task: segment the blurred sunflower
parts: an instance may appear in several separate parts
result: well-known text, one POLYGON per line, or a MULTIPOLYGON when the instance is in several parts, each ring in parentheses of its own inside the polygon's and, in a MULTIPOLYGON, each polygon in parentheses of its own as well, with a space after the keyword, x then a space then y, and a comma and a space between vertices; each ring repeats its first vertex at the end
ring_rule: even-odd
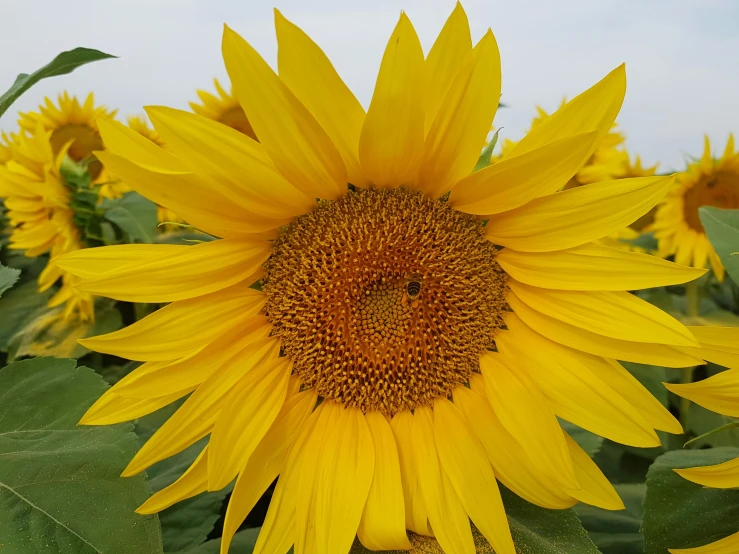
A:
POLYGON ((72 192, 65 184, 59 171, 71 145, 71 140, 55 152, 51 142, 54 131, 43 129, 40 123, 33 135, 21 133, 9 145, 10 156, 5 165, 0 165, 0 195, 7 209, 7 218, 12 229, 9 248, 24 250, 27 257, 36 257, 49 252, 49 261, 38 277, 39 292, 46 291, 61 279, 59 291, 47 302, 50 309, 32 321, 17 334, 24 339, 17 355, 42 355, 69 356, 77 345, 77 339, 83 338, 94 318, 94 301, 92 295, 74 288, 79 278, 61 269, 56 263, 59 256, 82 248, 81 234, 74 220, 75 213, 71 206, 72 192))
POLYGON ((221 85, 217 79, 213 79, 218 97, 206 91, 198 90, 197 92, 202 104, 190 102, 190 106, 193 111, 198 114, 228 126, 240 132, 245 134, 255 140, 257 139, 255 132, 240 103, 236 96, 226 91, 221 85))
POLYGON ((203 491, 220 489, 236 478, 224 525, 221 552, 226 552, 235 531, 270 484, 280 476, 254 552, 347 553, 356 534, 366 547, 381 550, 410 548, 405 529, 434 536, 446 553, 474 553, 470 519, 499 554, 515 553, 496 480, 539 507, 567 508, 579 500, 612 510, 624 505, 599 469, 558 423, 557 416, 617 442, 644 448, 660 444, 655 429, 680 434, 681 426, 615 359, 672 367, 701 364, 699 341, 680 322, 626 291, 686 282, 705 273, 657 258, 593 243, 646 214, 671 186, 672 178, 650 177, 601 182, 557 193, 591 156, 614 122, 626 91, 623 65, 534 128, 504 160, 472 174, 495 115, 501 82, 498 47, 490 30, 473 49, 466 14, 458 4, 426 58, 410 20, 402 14, 385 50, 370 107, 366 113, 318 45, 276 11, 279 77, 244 39, 226 26, 222 54, 236 94, 261 143, 209 118, 160 106, 146 111, 170 150, 164 151, 120 123, 99 121, 108 151, 97 155, 143 195, 181 215, 192 225, 220 239, 196 245, 128 245, 84 250, 64 256, 59 265, 82 278, 79 290, 132 302, 172 302, 124 330, 81 341, 92 350, 146 362, 111 388, 85 413, 82 424, 103 425, 134 419, 188 395, 184 403, 135 455, 123 475, 134 475, 209 435, 207 446, 179 480, 151 497, 138 511, 150 514, 203 491))
POLYGON ((12 144, 17 141, 16 135, 3 132, 0 135, 0 165, 7 163, 12 157, 12 144))
POLYGON ((710 266, 719 281, 723 281, 725 270, 719 258, 707 237, 699 216, 699 209, 702 205, 728 209, 739 209, 739 151, 735 152, 734 139, 730 134, 722 157, 715 160, 712 154, 709 138, 705 137, 703 157, 689 165, 685 172, 678 174, 676 184, 658 208, 652 228, 659 244, 659 252, 664 256, 675 255, 675 262, 699 268, 710 266))
MULTIPOLYGON (((722 352, 715 352, 714 356, 718 355, 716 363, 727 366, 733 363, 736 369, 730 369, 698 382, 686 384, 664 384, 669 390, 709 410, 732 417, 739 417, 739 371, 736 367, 734 357, 739 354, 739 328, 698 327, 693 329, 698 338, 714 345, 714 349, 719 348, 722 352)), ((716 465, 675 470, 678 474, 690 481, 706 487, 726 489, 739 487, 739 458, 716 465)), ((739 532, 725 538, 701 547, 685 549, 669 549, 672 554, 732 554, 739 551, 739 532)))

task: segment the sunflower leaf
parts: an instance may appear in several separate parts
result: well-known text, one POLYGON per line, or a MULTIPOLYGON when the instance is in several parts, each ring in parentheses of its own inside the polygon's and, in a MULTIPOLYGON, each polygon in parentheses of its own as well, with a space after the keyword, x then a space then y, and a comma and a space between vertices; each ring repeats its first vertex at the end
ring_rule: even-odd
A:
POLYGON ((128 238, 128 242, 136 242, 151 243, 156 236, 157 218, 157 209, 154 203, 135 192, 128 192, 120 198, 104 201, 102 207, 105 211, 105 219, 117 226, 128 238))
POLYGON ((89 554, 114 552, 118 554, 162 553, 161 536, 157 516, 138 516, 133 510, 149 495, 149 487, 143 476, 121 479, 120 474, 135 451, 136 439, 130 424, 101 427, 81 427, 76 425, 81 416, 107 387, 99 376, 87 367, 75 367, 75 361, 53 358, 35 358, 14 363, 0 370, 0 390, 2 394, 2 415, 0 421, 0 543, 2 550, 19 554, 42 552, 49 554, 66 553, 89 554))
POLYGON ((0 264, 0 298, 3 293, 15 285, 19 279, 21 271, 17 269, 7 267, 0 264))
POLYGON ((641 529, 645 542, 645 554, 668 554, 668 549, 698 547, 718 540, 736 532, 739 519, 739 490, 707 488, 684 479, 673 469, 719 464, 739 456, 739 448, 722 447, 704 450, 680 450, 669 452, 657 458, 649 470, 646 482, 647 491, 644 503, 644 515, 641 529))
POLYGON ((0 336, 0 351, 7 352, 10 346, 11 340, 16 334, 22 328, 36 315, 39 310, 45 310, 47 301, 57 291, 52 288, 42 293, 38 293, 38 284, 34 281, 29 281, 16 286, 6 292, 0 299, 0 336))
POLYGON ((699 208, 700 218, 709 240, 727 271, 735 283, 739 284, 739 210, 731 210, 706 206, 699 208))
POLYGON ((46 78, 70 73, 81 66, 95 61, 117 57, 97 50, 79 47, 72 50, 63 52, 58 55, 49 63, 31 74, 19 74, 10 89, 0 96, 0 115, 1 117, 17 99, 32 86, 39 81, 46 78))
MULTIPOLYGON (((251 554, 254 549, 260 528, 249 528, 235 534, 231 543, 229 550, 229 554, 251 554)), ((194 548, 182 552, 182 554, 220 554, 221 538, 216 538, 208 541, 194 548)))

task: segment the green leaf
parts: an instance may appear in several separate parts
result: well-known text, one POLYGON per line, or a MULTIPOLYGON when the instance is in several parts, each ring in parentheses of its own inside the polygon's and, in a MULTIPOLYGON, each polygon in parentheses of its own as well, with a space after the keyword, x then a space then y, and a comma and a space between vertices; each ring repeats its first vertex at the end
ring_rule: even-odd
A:
POLYGON ((3 293, 15 285, 19 279, 21 271, 17 269, 7 267, 0 264, 0 296, 1 298, 3 293))
POLYGON ((565 431, 570 435, 587 454, 591 457, 595 456, 600 450, 604 440, 604 438, 561 419, 560 424, 565 431))
POLYGON ((478 171, 487 167, 491 164, 491 159, 493 151, 497 143, 498 138, 500 130, 499 128, 493 136, 489 143, 485 147, 482 152, 472 172, 478 171))
POLYGON ((156 235, 157 219, 157 205, 135 192, 128 192, 120 198, 103 202, 102 207, 105 211, 104 218, 118 226, 120 230, 128 236, 130 242, 139 242, 152 243, 156 235))
POLYGON ((668 548, 692 548, 713 542, 736 532, 739 519, 739 489, 710 489, 683 479, 672 469, 719 464, 739 456, 739 448, 715 448, 695 451, 685 450, 672 451, 656 459, 647 476, 647 491, 644 504, 644 516, 641 530, 645 540, 645 554, 668 554, 668 548))
POLYGON ((116 57, 96 50, 85 48, 77 48, 60 53, 48 64, 31 74, 20 74, 7 92, 0 96, 0 116, 2 116, 15 101, 32 86, 39 81, 46 78, 70 73, 77 68, 91 62, 116 57))
MULTIPOLYGON (((734 423, 736 419, 706 409, 694 403, 691 403, 688 412, 685 428, 686 431, 693 434, 697 437, 707 434, 711 431, 729 424, 734 423)), ((711 434, 695 441, 691 446, 693 449, 709 446, 715 447, 724 446, 734 446, 739 445, 739 429, 735 428, 731 428, 719 433, 711 434)))
MULTIPOLYGON (((220 516, 224 499, 231 490, 232 485, 219 491, 201 493, 194 497, 175 504, 159 513, 162 530, 164 549, 167 553, 183 552, 196 547, 204 542, 220 516)), ((207 439, 202 439, 179 454, 161 461, 147 470, 150 484, 154 493, 171 484, 185 472, 207 443, 207 439)), ((167 420, 182 403, 176 402, 140 419, 137 423, 137 432, 141 445, 167 420)))
POLYGON ((106 553, 121 554, 162 553, 161 534, 156 516, 137 515, 134 510, 149 495, 149 488, 143 476, 123 479, 120 474, 135 451, 136 439, 130 424, 101 427, 76 426, 79 418, 107 387, 99 376, 87 367, 75 367, 74 361, 51 358, 38 358, 14 363, 0 370, 1 412, 0 425, 0 543, 2 550, 16 554, 46 553, 83 554, 106 553))
MULTIPOLYGON (((238 532, 234 536, 229 549, 229 554, 252 554, 260 529, 261 528, 252 528, 238 532)), ((192 549, 183 552, 183 554, 219 554, 220 551, 221 539, 217 538, 208 541, 192 549)))
POLYGON ((619 511, 611 511, 580 503, 573 508, 588 532, 591 539, 603 554, 643 554, 643 538, 639 531, 642 520, 643 509, 642 505, 646 491, 646 484, 618 484, 615 488, 624 502, 625 510, 619 511))
POLYGON ((51 289, 39 294, 36 281, 31 281, 15 287, 5 293, 0 300, 0 336, 0 351, 7 352, 12 338, 39 310, 46 309, 46 303, 56 291, 51 289))
POLYGON ((739 210, 726 210, 708 206, 699 207, 700 218, 709 240, 727 271, 735 283, 739 283, 739 255, 732 255, 739 252, 739 210))

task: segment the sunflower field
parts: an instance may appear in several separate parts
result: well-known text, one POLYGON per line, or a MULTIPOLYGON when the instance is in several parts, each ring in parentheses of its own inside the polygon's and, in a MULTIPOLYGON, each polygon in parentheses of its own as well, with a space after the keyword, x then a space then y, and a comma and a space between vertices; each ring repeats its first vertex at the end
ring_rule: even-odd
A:
MULTIPOLYGON (((627 130, 616 122, 626 91, 626 67, 603 68, 602 79, 551 113, 533 105, 531 127, 523 137, 507 136, 494 121, 501 101, 501 60, 493 32, 473 38, 464 8, 457 4, 426 54, 409 18, 402 13, 386 45, 370 103, 362 106, 315 41, 275 9, 278 61, 275 71, 239 33, 225 25, 221 46, 228 79, 193 95, 190 111, 151 105, 135 117, 63 91, 18 118, 0 141, 0 554, 356 554, 374 552, 429 554, 738 554, 739 537, 739 154, 733 136, 705 138, 705 147, 676 170, 646 164, 624 146, 627 130)), ((0 116, 38 82, 114 56, 78 47, 1 87, 0 116)))

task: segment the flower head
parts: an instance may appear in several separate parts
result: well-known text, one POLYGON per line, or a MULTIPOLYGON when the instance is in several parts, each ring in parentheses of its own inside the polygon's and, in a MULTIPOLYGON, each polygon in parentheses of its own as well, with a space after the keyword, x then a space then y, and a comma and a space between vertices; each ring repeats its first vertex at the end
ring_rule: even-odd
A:
POLYGON ((203 90, 198 90, 197 93, 201 103, 190 102, 190 106, 195 113, 219 122, 247 135, 256 140, 257 138, 251 125, 235 95, 226 91, 216 78, 214 80, 217 96, 203 90))
POLYGON ((167 306, 123 330, 82 341, 90 349, 146 362, 110 389, 83 417, 84 424, 108 424, 140 417, 189 394, 184 403, 135 456, 123 474, 132 476, 209 435, 209 442, 187 473, 138 509, 149 514, 202 491, 219 489, 236 479, 225 522, 221 552, 271 481, 280 476, 255 551, 347 553, 356 534, 368 549, 409 549, 406 530, 435 537, 446 553, 472 552, 471 520, 499 554, 513 554, 514 549, 496 479, 535 505, 562 509, 581 501, 610 509, 623 507, 618 495, 585 452, 560 427, 557 416, 618 442, 646 447, 660 444, 655 429, 681 433, 680 424, 615 359, 677 367, 701 363, 698 340, 680 322, 626 291, 689 281, 705 272, 593 243, 647 213, 672 185, 670 176, 600 182, 557 193, 590 158, 611 128, 626 92, 623 66, 537 125, 502 161, 473 173, 497 109, 501 80, 498 46, 490 30, 473 48, 466 14, 458 4, 426 58, 410 20, 402 14, 385 51, 372 100, 366 113, 322 51, 307 35, 276 11, 279 76, 245 40, 226 27, 222 50, 234 93, 261 142, 206 117, 160 106, 146 109, 168 152, 121 124, 99 121, 109 152, 99 154, 105 165, 141 193, 218 239, 193 246, 167 244, 114 246, 65 255, 60 266, 81 277, 80 290, 132 302, 171 302, 167 306))

